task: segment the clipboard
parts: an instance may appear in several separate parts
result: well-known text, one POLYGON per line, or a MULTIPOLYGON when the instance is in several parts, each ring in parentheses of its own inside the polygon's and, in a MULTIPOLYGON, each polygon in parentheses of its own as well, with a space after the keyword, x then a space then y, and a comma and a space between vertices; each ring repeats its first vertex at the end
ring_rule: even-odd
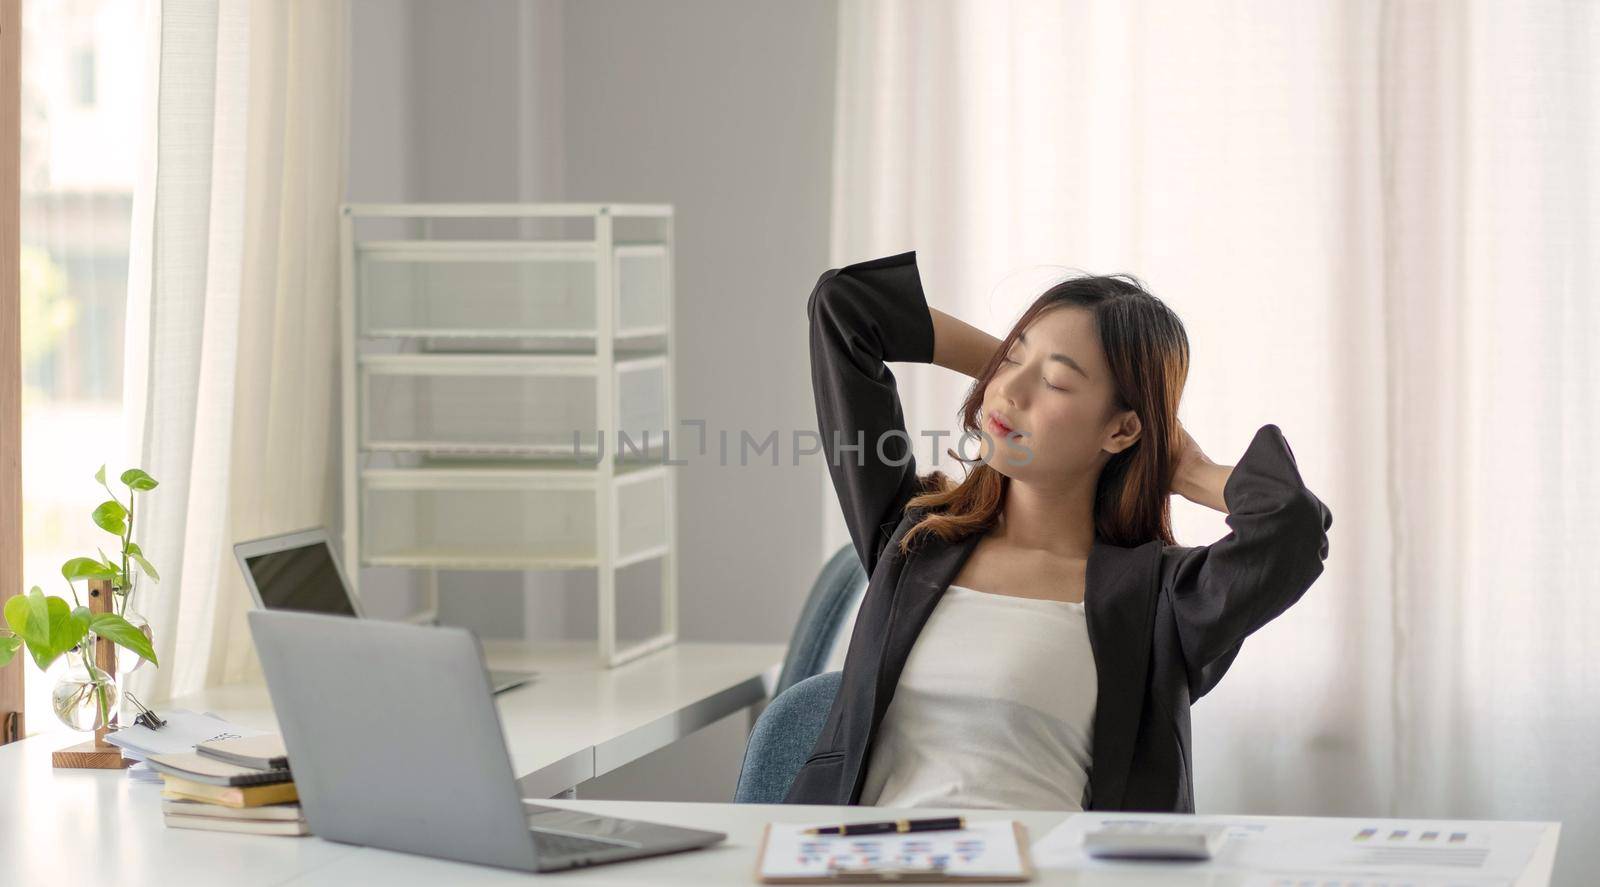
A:
MULTIPOLYGON (((794 862, 776 861, 769 867, 768 851, 788 853, 794 849, 788 845, 793 835, 784 834, 774 841, 773 833, 774 825, 787 831, 808 827, 802 824, 788 823, 768 823, 763 832, 756 859, 755 875, 760 884, 877 883, 907 881, 949 883, 975 883, 1024 882, 1033 880, 1035 872, 1030 854, 1026 828, 1021 822, 1010 820, 1010 830, 1000 830, 998 822, 990 821, 985 837, 992 841, 997 834, 1009 835, 1014 842, 1015 867, 988 871, 960 871, 965 866, 945 864, 846 866, 828 865, 825 869, 814 857, 810 866, 801 866, 794 862), (799 868, 817 869, 802 873, 799 868)), ((966 830, 856 836, 815 836, 806 840, 820 845, 838 842, 911 841, 934 842, 933 835, 939 835, 938 844, 969 841, 978 824, 971 824, 966 830)), ((1013 853, 1013 848, 1007 846, 1005 853, 1013 853)), ((830 855, 820 851, 816 857, 830 855)))

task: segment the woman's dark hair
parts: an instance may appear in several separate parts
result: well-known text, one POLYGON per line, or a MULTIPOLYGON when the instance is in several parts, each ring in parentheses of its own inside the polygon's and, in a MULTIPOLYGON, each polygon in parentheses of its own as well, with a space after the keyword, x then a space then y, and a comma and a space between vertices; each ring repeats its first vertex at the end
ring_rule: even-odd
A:
MULTIPOLYGON (((1095 535, 1117 546, 1134 546, 1156 539, 1173 545, 1169 501, 1176 468, 1178 433, 1177 410, 1188 372, 1190 346, 1180 318, 1130 273, 1102 276, 1081 276, 1058 283, 1040 295, 1020 317, 972 385, 959 412, 963 431, 978 436, 978 416, 986 389, 1020 333, 1043 312, 1066 307, 1087 308, 1094 317, 1113 384, 1113 411, 1133 409, 1143 429, 1135 443, 1110 458, 1098 478, 1094 506, 1095 535)), ((1009 479, 986 463, 978 462, 959 483, 938 470, 920 478, 923 492, 910 499, 906 506, 924 513, 899 542, 902 553, 909 552, 915 539, 932 532, 949 542, 992 527, 999 517, 1009 479)))

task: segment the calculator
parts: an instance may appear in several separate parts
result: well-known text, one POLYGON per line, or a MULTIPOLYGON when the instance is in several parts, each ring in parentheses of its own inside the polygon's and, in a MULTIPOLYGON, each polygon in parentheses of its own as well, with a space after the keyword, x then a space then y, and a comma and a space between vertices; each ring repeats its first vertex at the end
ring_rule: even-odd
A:
POLYGON ((1227 826, 1173 821, 1113 820, 1102 822, 1099 828, 1087 831, 1084 836, 1084 851, 1094 858, 1200 860, 1211 859, 1227 836, 1227 826))

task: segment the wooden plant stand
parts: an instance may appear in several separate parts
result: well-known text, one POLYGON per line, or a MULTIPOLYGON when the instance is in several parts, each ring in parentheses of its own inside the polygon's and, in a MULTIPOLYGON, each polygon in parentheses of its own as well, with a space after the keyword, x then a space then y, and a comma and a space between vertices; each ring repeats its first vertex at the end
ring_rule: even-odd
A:
MULTIPOLYGON (((96 729, 92 740, 56 751, 52 755, 52 765, 57 768, 121 769, 132 763, 123 757, 121 749, 109 743, 105 738, 115 726, 120 699, 119 693, 118 706, 114 706, 107 725, 96 729)), ((113 587, 110 580, 88 580, 89 609, 94 614, 114 612, 113 587)), ((97 668, 112 678, 116 677, 116 650, 113 642, 96 636, 93 653, 97 668)))

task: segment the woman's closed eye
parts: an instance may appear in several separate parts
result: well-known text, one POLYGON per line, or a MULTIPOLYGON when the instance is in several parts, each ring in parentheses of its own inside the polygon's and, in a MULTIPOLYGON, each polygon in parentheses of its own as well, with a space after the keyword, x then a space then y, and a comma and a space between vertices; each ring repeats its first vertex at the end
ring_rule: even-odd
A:
MULTIPOLYGON (((1047 378, 1041 376, 1041 381, 1043 381, 1047 387, 1057 391, 1068 392, 1070 389, 1052 384, 1047 378)), ((1021 365, 1019 361, 1014 360, 1009 355, 1003 358, 1003 363, 1017 366, 1021 365)))

